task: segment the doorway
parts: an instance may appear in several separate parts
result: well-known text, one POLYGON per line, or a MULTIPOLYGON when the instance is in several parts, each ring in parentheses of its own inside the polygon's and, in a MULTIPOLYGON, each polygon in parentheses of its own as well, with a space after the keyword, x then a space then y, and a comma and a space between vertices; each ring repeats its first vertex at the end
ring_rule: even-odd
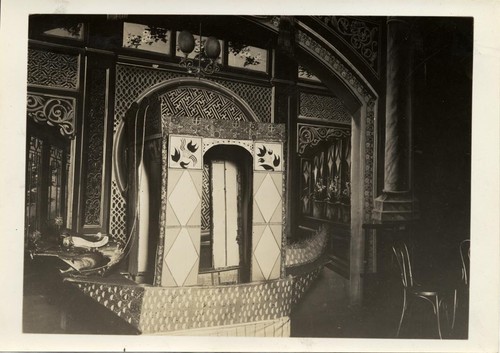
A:
POLYGON ((202 208, 200 259, 199 274, 210 274, 212 284, 231 284, 248 282, 250 277, 251 242, 252 226, 252 157, 246 150, 238 146, 224 145, 217 145, 207 151, 204 157, 202 208))

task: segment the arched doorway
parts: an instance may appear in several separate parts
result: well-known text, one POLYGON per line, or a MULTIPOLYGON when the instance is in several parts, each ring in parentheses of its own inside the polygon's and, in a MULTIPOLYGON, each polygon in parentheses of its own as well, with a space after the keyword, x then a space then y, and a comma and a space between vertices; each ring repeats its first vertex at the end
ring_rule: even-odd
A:
POLYGON ((226 145, 218 145, 209 149, 205 154, 203 160, 203 189, 201 211, 202 217, 200 255, 200 275, 207 273, 212 273, 211 279, 214 284, 231 283, 241 283, 250 281, 250 273, 252 218, 252 185, 253 181, 252 164, 252 156, 244 149, 238 146, 226 145))

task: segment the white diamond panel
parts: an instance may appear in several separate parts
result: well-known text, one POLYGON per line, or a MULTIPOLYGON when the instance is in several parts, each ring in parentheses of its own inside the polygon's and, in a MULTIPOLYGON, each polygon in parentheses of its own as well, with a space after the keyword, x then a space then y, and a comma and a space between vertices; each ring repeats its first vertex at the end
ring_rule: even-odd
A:
POLYGON ((200 201, 200 196, 188 171, 184 171, 177 183, 169 198, 169 202, 181 225, 186 225, 200 201))
POLYGON ((198 256, 194 245, 191 240, 190 236, 186 228, 182 228, 180 232, 165 259, 168 267, 178 286, 182 286, 186 280, 187 277, 197 260, 198 256))
POLYGON ((263 216, 266 223, 268 223, 273 215, 276 208, 280 202, 281 198, 280 194, 275 185, 270 175, 271 174, 267 174, 262 183, 260 187, 255 194, 255 200, 263 216))
POLYGON ((265 279, 269 279, 270 275, 275 263, 278 258, 280 254, 280 249, 270 228, 267 226, 264 231, 255 251, 255 258, 259 265, 265 278, 265 279))

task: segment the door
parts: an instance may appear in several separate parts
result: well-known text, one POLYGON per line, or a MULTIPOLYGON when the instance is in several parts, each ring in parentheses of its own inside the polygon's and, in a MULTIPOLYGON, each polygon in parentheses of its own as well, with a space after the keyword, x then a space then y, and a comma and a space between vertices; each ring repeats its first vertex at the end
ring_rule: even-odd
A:
POLYGON ((238 213, 239 209, 238 204, 239 187, 238 178, 238 170, 236 164, 230 161, 212 161, 212 173, 211 177, 212 187, 213 229, 213 253, 214 269, 230 267, 239 265, 238 224, 238 213))
POLYGON ((250 154, 240 147, 220 145, 210 149, 204 156, 201 234, 200 261, 200 274, 204 276, 210 274, 211 284, 234 283, 241 283, 250 281, 250 270, 252 222, 252 159, 250 154))

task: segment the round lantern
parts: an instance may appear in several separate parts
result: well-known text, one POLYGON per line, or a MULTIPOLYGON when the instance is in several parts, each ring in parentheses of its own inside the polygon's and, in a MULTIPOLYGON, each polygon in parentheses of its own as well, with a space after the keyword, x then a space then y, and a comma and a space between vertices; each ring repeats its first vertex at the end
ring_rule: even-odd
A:
POLYGON ((188 31, 184 30, 179 33, 178 38, 178 44, 180 49, 183 53, 187 55, 192 52, 195 46, 195 41, 193 35, 188 31))
POLYGON ((216 59, 218 58, 221 51, 221 47, 219 42, 215 37, 211 36, 206 39, 205 46, 205 53, 209 59, 216 59))

